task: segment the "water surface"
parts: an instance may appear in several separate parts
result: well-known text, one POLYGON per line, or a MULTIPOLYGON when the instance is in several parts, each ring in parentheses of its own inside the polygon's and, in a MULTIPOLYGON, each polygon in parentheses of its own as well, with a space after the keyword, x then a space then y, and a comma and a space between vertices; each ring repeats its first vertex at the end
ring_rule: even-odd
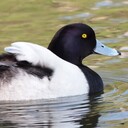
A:
POLYGON ((19 128, 23 127, 30 128, 116 128, 114 127, 124 128, 128 127, 128 48, 127 40, 128 36, 128 23, 128 2, 125 0, 97 0, 87 1, 83 0, 75 1, 68 0, 64 1, 57 0, 45 1, 27 0, 29 1, 21 0, 23 1, 12 0, 10 3, 10 0, 5 1, 1 1, 0 8, 0 44, 1 42, 0 48, 1 50, 12 42, 19 41, 26 41, 41 44, 39 45, 47 46, 54 34, 58 29, 66 24, 77 22, 81 22, 86 23, 93 27, 96 32, 97 39, 101 40, 105 44, 118 49, 122 52, 122 56, 111 58, 113 57, 108 57, 97 55, 92 56, 85 59, 83 63, 89 66, 99 74, 102 78, 104 82, 105 87, 104 94, 89 97, 85 95, 70 97, 47 100, 28 101, 10 102, 0 102, 0 128, 19 128))

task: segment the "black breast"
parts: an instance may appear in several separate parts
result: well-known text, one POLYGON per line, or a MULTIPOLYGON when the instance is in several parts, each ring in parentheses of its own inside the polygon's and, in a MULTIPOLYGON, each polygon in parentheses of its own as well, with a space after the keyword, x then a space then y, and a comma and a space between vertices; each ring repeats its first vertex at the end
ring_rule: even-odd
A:
POLYGON ((82 65, 78 67, 82 70, 82 71, 87 79, 87 80, 89 84, 89 94, 99 93, 103 93, 103 82, 100 76, 95 72, 89 68, 85 66, 82 65))

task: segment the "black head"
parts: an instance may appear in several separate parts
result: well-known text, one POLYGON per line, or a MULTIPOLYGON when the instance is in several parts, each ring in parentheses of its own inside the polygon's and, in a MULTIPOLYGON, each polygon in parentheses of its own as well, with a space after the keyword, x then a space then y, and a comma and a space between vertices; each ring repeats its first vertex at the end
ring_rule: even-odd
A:
POLYGON ((80 23, 76 23, 74 24, 70 24, 61 28, 55 35, 52 40, 48 47, 49 51, 50 50, 58 56, 63 59, 74 64, 78 65, 82 63, 82 59, 89 55, 93 53, 93 51, 96 46, 96 39, 95 34, 92 28, 85 24, 80 23))

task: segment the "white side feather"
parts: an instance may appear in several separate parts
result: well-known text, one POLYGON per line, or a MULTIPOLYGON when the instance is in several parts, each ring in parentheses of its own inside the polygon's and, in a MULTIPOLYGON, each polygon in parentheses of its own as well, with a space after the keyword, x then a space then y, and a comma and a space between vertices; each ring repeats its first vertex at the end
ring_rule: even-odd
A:
POLYGON ((48 66, 50 66, 52 68, 56 66, 56 62, 57 64, 59 60, 60 62, 60 58, 55 55, 49 50, 46 48, 39 45, 26 42, 14 42, 16 43, 12 43, 11 46, 5 48, 4 50, 9 53, 11 53, 15 55, 17 60, 20 61, 27 61, 31 63, 32 63, 32 65, 48 66))

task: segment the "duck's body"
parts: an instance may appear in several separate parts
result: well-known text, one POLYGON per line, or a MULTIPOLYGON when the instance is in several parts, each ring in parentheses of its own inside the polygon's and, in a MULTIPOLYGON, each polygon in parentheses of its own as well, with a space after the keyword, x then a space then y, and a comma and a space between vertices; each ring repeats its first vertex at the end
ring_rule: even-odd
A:
MULTIPOLYGON (((87 67, 82 64, 82 59, 90 54, 94 51, 97 52, 96 45, 102 45, 96 41, 94 32, 89 26, 82 24, 72 24, 60 29, 56 35, 53 39, 48 48, 48 49, 38 45, 24 42, 19 42, 13 43, 10 47, 4 48, 7 53, 0 56, 0 100, 24 100, 45 99, 76 95, 87 94, 91 94, 103 91, 103 83, 101 77, 96 73, 87 67), (91 47, 89 43, 93 43, 91 47), (85 34, 84 36, 81 34, 85 34), (66 38, 63 37, 68 37, 66 38)), ((120 54, 114 49, 110 49, 113 51, 111 54, 116 55, 120 54)), ((103 51, 98 49, 99 53, 103 51)))
POLYGON ((80 69, 77 66, 65 61, 58 57, 46 48, 33 44, 23 42, 19 42, 15 44, 14 45, 14 49, 10 51, 17 52, 19 47, 21 51, 20 52, 24 54, 21 54, 17 55, 17 59, 12 55, 4 55, 4 57, 1 57, 1 63, 0 70, 1 68, 0 87, 0 99, 3 100, 26 100, 48 98, 54 98, 68 96, 78 95, 82 94, 87 93, 89 89, 87 80, 86 80, 84 75, 80 69), (2 59, 4 58, 9 58, 8 60, 2 59), (41 57, 45 58, 47 59, 40 59, 41 57), (39 54, 34 54, 38 51, 39 54), (31 56, 28 54, 31 53, 31 56), (3 64, 2 60, 4 60, 3 64), (72 87, 73 85, 73 89, 72 91, 72 87), (50 61, 51 63, 48 62, 50 61), (58 65, 60 66, 55 66, 58 65), (72 78, 73 75, 73 80, 72 78))

